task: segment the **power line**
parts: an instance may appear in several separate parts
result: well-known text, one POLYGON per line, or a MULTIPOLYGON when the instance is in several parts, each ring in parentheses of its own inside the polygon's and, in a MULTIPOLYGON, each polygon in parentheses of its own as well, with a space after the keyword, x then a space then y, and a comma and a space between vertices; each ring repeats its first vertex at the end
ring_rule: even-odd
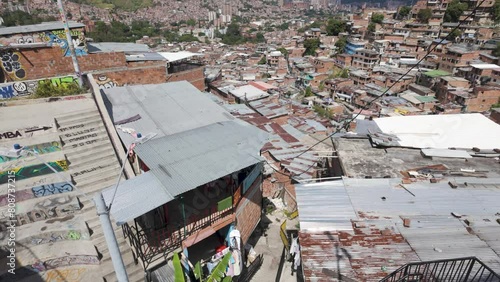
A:
MULTIPOLYGON (((396 81, 379 96, 371 100, 367 105, 363 106, 357 114, 346 122, 334 132, 323 139, 314 144, 293 158, 301 157, 300 156, 309 151, 316 146, 336 134, 340 132, 340 130, 353 121, 361 114, 362 110, 367 109, 367 106, 371 106, 371 104, 382 97, 392 88, 411 72, 415 68, 419 66, 422 61, 426 58, 440 45, 464 23, 467 19, 476 13, 477 8, 478 8, 487 0, 482 0, 473 10, 468 16, 458 23, 458 25, 451 31, 450 31, 446 37, 441 39, 441 41, 432 48, 413 66, 405 73, 399 77, 396 81)), ((308 169, 304 171, 299 174, 293 176, 299 176, 305 173, 311 169, 315 165, 313 163, 308 169)))

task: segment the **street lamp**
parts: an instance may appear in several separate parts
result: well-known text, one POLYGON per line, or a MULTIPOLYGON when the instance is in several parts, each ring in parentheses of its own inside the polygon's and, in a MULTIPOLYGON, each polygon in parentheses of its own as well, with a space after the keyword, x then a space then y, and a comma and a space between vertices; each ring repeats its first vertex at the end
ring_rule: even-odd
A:
POLYGON ((101 224, 106 241, 118 281, 123 282, 129 282, 125 267, 114 232, 109 213, 114 199, 116 195, 118 188, 127 160, 127 158, 131 150, 138 144, 142 144, 150 140, 157 135, 153 133, 144 136, 140 133, 137 133, 136 138, 129 146, 123 159, 120 174, 119 174, 109 206, 106 205, 101 192, 96 193, 94 197, 94 201, 101 224))

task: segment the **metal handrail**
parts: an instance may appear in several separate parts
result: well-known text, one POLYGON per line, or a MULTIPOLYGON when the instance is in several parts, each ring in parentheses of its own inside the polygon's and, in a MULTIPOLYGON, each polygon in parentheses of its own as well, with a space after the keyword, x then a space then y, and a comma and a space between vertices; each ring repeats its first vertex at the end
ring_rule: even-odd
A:
POLYGON ((381 280, 379 282, 407 282, 411 281, 420 282, 442 281, 459 282, 477 281, 490 282, 500 282, 500 276, 485 264, 475 257, 465 257, 463 258, 449 259, 409 263, 399 268, 381 280))

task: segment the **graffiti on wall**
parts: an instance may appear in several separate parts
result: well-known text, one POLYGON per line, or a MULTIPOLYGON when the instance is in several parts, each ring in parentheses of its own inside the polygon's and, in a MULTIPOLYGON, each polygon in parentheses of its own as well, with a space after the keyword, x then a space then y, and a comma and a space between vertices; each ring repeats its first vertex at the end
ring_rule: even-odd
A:
POLYGON ((7 99, 18 97, 23 97, 35 94, 37 89, 39 85, 46 83, 51 83, 57 87, 68 88, 72 84, 77 84, 76 78, 72 76, 68 76, 64 77, 59 77, 34 81, 28 81, 16 82, 12 83, 0 84, 0 98, 7 99))
MULTIPOLYGON (((65 193, 73 191, 73 187, 69 183, 65 182, 61 182, 59 183, 54 183, 35 186, 30 189, 20 190, 16 191, 15 194, 16 202, 19 202, 35 198, 38 198, 52 195, 65 193)), ((8 196, 8 194, 0 195, 0 206, 6 206, 8 203, 8 196)))
MULTIPOLYGON (((39 35, 42 42, 46 42, 53 46, 55 45, 60 47, 63 51, 63 56, 70 56, 71 52, 69 46, 66 35, 64 30, 56 30, 52 31, 49 31, 42 33, 39 35)), ((83 32, 76 30, 71 30, 71 36, 76 55, 81 56, 87 55, 87 48, 83 32)))
POLYGON ((25 212, 18 212, 16 215, 17 225, 19 226, 39 221, 47 220, 46 223, 63 222, 70 220, 74 218, 74 214, 81 209, 80 203, 77 197, 71 196, 64 196, 56 198, 49 198, 34 206, 32 210, 25 212))
POLYGON ((73 191, 73 187, 68 183, 66 182, 62 182, 60 183, 56 183, 38 186, 32 188, 33 194, 36 197, 42 197, 51 195, 64 193, 73 191))
POLYGON ((83 277, 81 276, 87 271, 83 268, 72 268, 70 269, 66 269, 48 270, 44 275, 44 279, 42 280, 49 282, 74 282, 83 281, 83 277))
POLYGON ((112 88, 117 86, 117 84, 112 80, 105 75, 99 75, 97 78, 96 82, 99 86, 100 89, 107 89, 112 88))
POLYGON ((68 231, 60 231, 48 232, 40 234, 33 235, 32 237, 21 239, 20 242, 27 246, 31 245, 35 246, 36 245, 48 244, 63 241, 89 240, 89 236, 88 232, 82 232, 75 230, 70 230, 68 231))
MULTIPOLYGON (((40 155, 54 152, 61 151, 61 146, 59 142, 55 141, 51 142, 50 142, 32 145, 26 146, 24 148, 30 151, 33 151, 40 155)), ((0 154, 0 163, 9 162, 7 161, 17 160, 25 157, 25 155, 20 155, 19 157, 15 157, 1 156, 0 154)), ((20 136, 22 134, 18 131, 15 131, 18 132, 20 136)), ((1 137, 4 134, 0 134, 1 137)))
MULTIPOLYGON (((53 171, 45 164, 35 164, 37 165, 32 165, 24 167, 15 168, 10 170, 0 171, 0 184, 4 184, 8 182, 9 174, 12 175, 12 171, 15 176, 16 180, 21 180, 53 173, 53 171)), ((61 161, 47 162, 51 167, 57 171, 60 172, 68 170, 68 165, 66 160, 59 160, 61 161)))
POLYGON ((20 44, 26 44, 35 43, 35 41, 33 37, 34 36, 29 35, 27 36, 21 36, 17 39, 17 43, 20 44))
POLYGON ((0 55, 1 65, 3 72, 12 80, 23 80, 26 76, 26 72, 22 65, 20 61, 21 57, 21 53, 8 50, 6 51, 0 51, 0 55))

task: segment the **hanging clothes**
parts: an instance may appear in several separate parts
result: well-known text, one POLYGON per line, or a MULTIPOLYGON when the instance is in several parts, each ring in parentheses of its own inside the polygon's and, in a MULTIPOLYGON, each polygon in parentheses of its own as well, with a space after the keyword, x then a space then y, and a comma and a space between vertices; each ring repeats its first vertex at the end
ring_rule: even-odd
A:
POLYGON ((290 248, 290 254, 293 258, 293 269, 297 271, 297 267, 300 266, 300 247, 298 243, 298 237, 294 238, 292 236, 292 242, 290 248))
POLYGON ((241 250, 241 236, 240 232, 236 229, 234 229, 230 232, 229 236, 230 240, 229 241, 229 245, 232 249, 241 250))

